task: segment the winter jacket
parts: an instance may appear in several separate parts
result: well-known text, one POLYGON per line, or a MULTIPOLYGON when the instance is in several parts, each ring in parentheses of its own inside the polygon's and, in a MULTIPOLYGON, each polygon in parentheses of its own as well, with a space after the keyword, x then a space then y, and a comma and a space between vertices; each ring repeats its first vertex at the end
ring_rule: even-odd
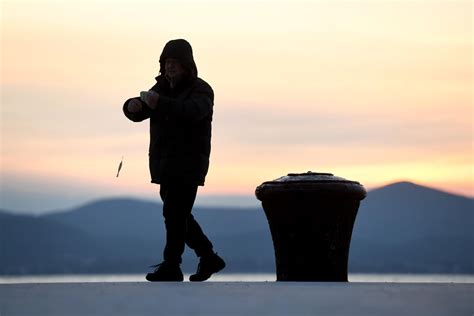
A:
POLYGON ((158 103, 156 109, 152 110, 142 101, 142 111, 135 113, 129 112, 127 106, 131 99, 140 99, 139 97, 130 99, 125 102, 123 109, 125 116, 133 122, 140 122, 146 119, 150 120, 149 166, 151 177, 151 182, 159 184, 167 184, 173 182, 185 182, 203 186, 209 167, 209 160, 211 149, 211 126, 213 111, 214 94, 211 86, 197 76, 197 69, 189 53, 190 46, 185 48, 189 51, 178 50, 178 56, 185 66, 193 68, 188 78, 172 89, 164 76, 164 61, 168 53, 175 58, 173 49, 183 44, 179 39, 168 43, 160 57, 161 75, 155 78, 157 82, 151 89, 159 94, 158 103))

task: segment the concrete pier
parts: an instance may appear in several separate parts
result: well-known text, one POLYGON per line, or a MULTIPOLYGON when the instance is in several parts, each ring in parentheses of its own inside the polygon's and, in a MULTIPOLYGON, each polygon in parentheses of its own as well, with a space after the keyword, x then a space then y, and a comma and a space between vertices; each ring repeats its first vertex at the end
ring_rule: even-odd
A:
POLYGON ((361 315, 414 315, 418 316, 453 315, 473 316, 474 312, 474 284, 432 283, 370 283, 254 282, 157 283, 127 282, 118 283, 109 282, 105 283, 60 283, 0 284, 0 316, 23 315, 184 315, 361 315))

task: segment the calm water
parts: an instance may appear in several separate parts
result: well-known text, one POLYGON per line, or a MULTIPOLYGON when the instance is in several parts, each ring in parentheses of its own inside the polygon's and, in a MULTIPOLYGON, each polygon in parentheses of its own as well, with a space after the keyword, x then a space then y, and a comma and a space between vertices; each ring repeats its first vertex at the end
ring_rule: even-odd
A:
MULTIPOLYGON (((120 275, 56 275, 34 276, 18 276, 12 277, 0 276, 0 284, 25 283, 60 283, 83 282, 147 282, 144 277, 144 274, 122 274, 120 275)), ((474 275, 449 275, 431 274, 427 275, 415 274, 349 274, 349 282, 384 282, 407 283, 474 283, 474 275)), ((219 282, 274 282, 276 278, 275 274, 218 274, 212 277, 210 281, 219 282)), ((190 275, 185 275, 186 281, 190 275)))

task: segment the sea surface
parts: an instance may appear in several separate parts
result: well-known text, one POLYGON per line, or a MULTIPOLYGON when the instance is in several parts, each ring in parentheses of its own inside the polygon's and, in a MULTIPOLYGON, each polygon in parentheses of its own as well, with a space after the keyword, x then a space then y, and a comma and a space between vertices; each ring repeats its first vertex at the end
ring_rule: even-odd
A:
MULTIPOLYGON (((22 276, 0 276, 0 284, 37 283, 73 283, 96 282, 147 282, 144 277, 144 274, 97 274, 95 275, 44 275, 22 276)), ((359 274, 355 273, 348 276, 350 282, 362 282, 393 283, 474 283, 474 275, 430 274, 359 274)), ((215 275, 208 281, 219 282, 273 282, 277 280, 275 274, 228 274, 224 273, 215 275)), ((189 276, 185 274, 185 280, 188 280, 189 276)))

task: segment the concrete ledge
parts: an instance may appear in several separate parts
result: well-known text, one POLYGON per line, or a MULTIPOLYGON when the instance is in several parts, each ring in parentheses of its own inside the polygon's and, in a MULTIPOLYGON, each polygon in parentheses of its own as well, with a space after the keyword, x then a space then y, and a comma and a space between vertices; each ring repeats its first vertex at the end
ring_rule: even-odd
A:
POLYGON ((252 282, 158 283, 132 282, 119 283, 68 283, 0 284, 0 316, 21 315, 214 315, 381 315, 431 315, 461 315, 472 316, 474 312, 474 284, 422 283, 418 284, 396 283, 334 283, 252 282))

